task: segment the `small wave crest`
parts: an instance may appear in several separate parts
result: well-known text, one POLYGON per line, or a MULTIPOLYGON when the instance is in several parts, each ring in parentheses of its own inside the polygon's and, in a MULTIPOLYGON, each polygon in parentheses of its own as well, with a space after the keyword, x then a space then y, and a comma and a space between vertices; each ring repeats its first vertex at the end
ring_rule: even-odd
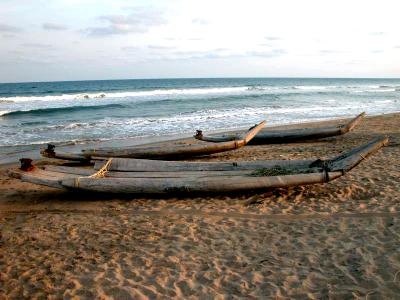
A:
POLYGON ((115 108, 123 108, 126 106, 119 104, 108 104, 110 105, 87 106, 75 106, 65 107, 47 108, 43 108, 27 110, 5 111, 0 111, 0 117, 12 117, 28 115, 33 116, 46 115, 62 113, 68 113, 80 111, 84 111, 97 110, 115 108))
POLYGON ((393 92, 400 91, 400 89, 392 88, 384 88, 386 89, 381 88, 379 89, 371 89, 357 90, 353 92, 356 93, 380 93, 393 92))
POLYGON ((152 98, 173 96, 198 95, 236 94, 270 92, 285 93, 291 90, 302 92, 318 92, 335 91, 352 90, 355 92, 370 92, 375 91, 388 92, 399 91, 399 85, 361 85, 357 86, 349 85, 280 85, 274 86, 264 85, 255 85, 253 86, 236 86, 214 87, 182 88, 163 89, 159 88, 151 90, 121 91, 108 91, 92 93, 63 94, 59 95, 43 95, 25 96, 25 95, 9 97, 0 97, 0 103, 43 101, 82 100, 104 99, 123 98, 152 98))
POLYGON ((247 86, 247 91, 264 91, 268 89, 271 89, 271 87, 266 88, 268 87, 256 86, 249 86, 248 88, 247 86))
POLYGON ((2 111, 0 111, 0 117, 6 115, 10 113, 12 111, 6 110, 2 111))
POLYGON ((0 101, 12 101, 16 102, 39 101, 51 101, 85 99, 115 98, 138 97, 166 96, 173 95, 205 95, 209 94, 232 93, 236 93, 245 92, 248 88, 243 86, 244 87, 223 87, 201 88, 175 89, 160 89, 144 91, 111 92, 70 94, 57 95, 30 96, 24 96, 6 97, 0 98, 0 101))
POLYGON ((312 85, 308 86, 302 85, 300 86, 294 86, 293 89, 306 90, 311 90, 309 91, 316 90, 323 90, 329 88, 329 86, 310 86, 312 85))

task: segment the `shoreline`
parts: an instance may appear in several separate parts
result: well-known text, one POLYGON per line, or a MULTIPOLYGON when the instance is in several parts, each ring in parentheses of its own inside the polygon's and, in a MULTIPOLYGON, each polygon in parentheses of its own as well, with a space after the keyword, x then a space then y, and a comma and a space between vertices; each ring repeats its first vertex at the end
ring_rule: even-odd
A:
MULTIPOLYGON (((174 142, 187 141, 191 139, 195 132, 192 134, 188 133, 180 134, 174 134, 158 136, 136 137, 122 139, 114 139, 103 141, 62 145, 62 141, 59 146, 55 143, 56 147, 62 151, 70 151, 77 152, 84 148, 99 147, 114 147, 117 145, 122 147, 129 146, 153 145, 162 144, 168 142, 174 142)), ((40 153, 40 149, 46 147, 47 143, 43 143, 39 144, 10 146, 0 146, 0 166, 12 163, 18 161, 19 158, 26 157, 36 160, 41 158, 40 153), (12 151, 6 152, 6 149, 12 149, 12 151)), ((267 128, 275 130, 286 129, 292 129, 302 127, 321 127, 339 123, 355 116, 350 116, 345 118, 341 117, 335 118, 321 118, 321 120, 306 122, 293 122, 277 125, 268 125, 268 121, 264 128, 267 128)), ((228 134, 232 134, 244 131, 248 129, 248 127, 242 127, 232 130, 224 129, 214 130, 206 132, 209 135, 228 134)), ((400 112, 393 112, 377 115, 366 115, 366 118, 370 118, 391 115, 400 115, 400 112)))

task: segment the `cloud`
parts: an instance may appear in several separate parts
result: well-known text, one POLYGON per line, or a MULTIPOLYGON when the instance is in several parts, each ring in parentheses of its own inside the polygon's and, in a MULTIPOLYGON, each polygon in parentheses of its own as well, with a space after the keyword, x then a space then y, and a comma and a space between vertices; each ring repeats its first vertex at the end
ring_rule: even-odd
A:
POLYGON ((175 49, 175 47, 171 46, 154 45, 149 45, 148 47, 149 49, 162 50, 175 49))
POLYGON ((263 57, 267 58, 276 57, 283 55, 287 53, 287 51, 283 49, 273 49, 269 51, 251 51, 247 52, 247 54, 248 56, 263 57))
POLYGON ((67 30, 68 28, 65 26, 61 24, 51 23, 43 23, 42 28, 46 30, 59 31, 67 30))
POLYGON ((165 37, 164 40, 173 41, 202 41, 205 39, 202 37, 179 37, 181 38, 177 37, 165 37))
POLYGON ((237 57, 241 57, 244 56, 239 54, 223 53, 224 50, 220 49, 211 49, 213 50, 205 51, 195 51, 197 50, 190 51, 192 50, 184 51, 174 51, 169 54, 164 56, 159 59, 163 60, 188 60, 209 59, 220 59, 237 57))
POLYGON ((199 18, 196 18, 192 20, 193 25, 194 24, 201 25, 206 25, 210 23, 207 21, 207 20, 199 18))
POLYGON ((264 38, 269 41, 274 41, 281 40, 281 38, 280 37, 272 36, 268 36, 264 38))
POLYGON ((320 52, 319 50, 320 54, 340 54, 347 53, 346 51, 336 50, 320 50, 320 52))
POLYGON ((15 37, 15 35, 13 34, 6 33, 1 35, 3 36, 1 37, 5 38, 10 39, 15 37))
POLYGON ((212 51, 217 52, 225 52, 231 50, 227 48, 217 48, 212 51))
POLYGON ((130 52, 135 51, 139 49, 138 47, 130 46, 123 46, 125 47, 121 47, 122 52, 123 51, 130 52))
POLYGON ((1 24, 0 22, 0 32, 13 33, 21 32, 22 30, 20 28, 13 26, 5 24, 1 24))
POLYGON ((248 55, 244 52, 237 51, 232 53, 231 49, 225 48, 214 48, 216 49, 204 50, 196 50, 174 51, 160 59, 167 60, 191 60, 212 59, 225 59, 242 58, 248 55))
POLYGON ((374 36, 381 36, 385 34, 384 32, 372 32, 370 33, 369 34, 369 35, 374 36))
POLYGON ((251 57, 255 57, 270 58, 277 57, 283 55, 287 53, 287 51, 283 49, 272 49, 264 51, 249 51, 245 52, 241 51, 232 51, 232 49, 226 48, 215 48, 210 50, 198 51, 194 50, 180 51, 173 51, 158 59, 165 60, 189 60, 212 59, 229 59, 251 57))
POLYGON ((346 63, 347 64, 356 65, 363 64, 367 62, 366 60, 358 59, 353 59, 355 60, 351 60, 346 63))
POLYGON ((147 32, 150 27, 162 25, 167 23, 162 11, 160 10, 148 7, 138 7, 136 8, 132 8, 133 12, 128 15, 108 15, 100 16, 99 20, 107 22, 107 26, 101 27, 90 27, 85 30, 89 35, 94 36, 103 36, 123 34, 136 33, 140 33, 147 32))
POLYGON ((23 46, 32 48, 43 49, 49 49, 53 48, 53 46, 48 44, 36 43, 25 43, 21 45, 23 46))

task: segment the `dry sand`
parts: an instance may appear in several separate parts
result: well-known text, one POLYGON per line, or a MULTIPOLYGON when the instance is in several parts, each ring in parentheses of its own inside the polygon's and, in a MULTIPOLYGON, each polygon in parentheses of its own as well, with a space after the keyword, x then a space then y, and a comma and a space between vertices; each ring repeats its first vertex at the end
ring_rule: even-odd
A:
POLYGON ((249 146, 233 152, 211 156, 208 160, 223 160, 327 158, 358 145, 379 134, 390 136, 390 144, 346 175, 330 183, 311 186, 269 190, 264 192, 214 196, 154 198, 103 196, 67 193, 6 178, 6 166, 0 169, 0 216, 1 220, 0 261, 0 299, 41 298, 107 299, 156 298, 203 298, 340 299, 399 299, 400 289, 400 113, 366 118, 352 133, 318 142, 280 145, 249 146))

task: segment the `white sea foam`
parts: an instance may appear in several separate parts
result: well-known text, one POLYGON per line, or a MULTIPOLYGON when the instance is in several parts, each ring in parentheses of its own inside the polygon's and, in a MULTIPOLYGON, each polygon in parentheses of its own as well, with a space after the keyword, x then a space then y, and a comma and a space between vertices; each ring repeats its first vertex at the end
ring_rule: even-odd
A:
POLYGON ((323 90, 331 87, 329 86, 296 86, 293 88, 303 90, 323 90))
POLYGON ((397 90, 394 88, 390 88, 388 89, 380 89, 379 92, 393 92, 397 90))
POLYGON ((386 99, 388 100, 381 100, 375 101, 375 104, 382 104, 395 103, 398 101, 396 100, 392 100, 386 99))
POLYGON ((160 89, 145 91, 110 92, 90 93, 68 94, 59 95, 37 96, 20 96, 0 98, 0 101, 13 101, 17 102, 38 101, 56 101, 61 100, 90 99, 113 98, 140 97, 165 96, 174 95, 203 95, 210 94, 233 93, 237 93, 244 92, 249 88, 244 86, 245 87, 232 87, 210 88, 200 88, 178 89, 160 89))
POLYGON ((391 92, 395 92, 398 90, 395 88, 387 88, 383 89, 382 88, 378 89, 364 89, 352 91, 355 93, 384 93, 391 92))
MULTIPOLYGON (((208 109, 196 111, 188 113, 183 113, 169 116, 145 118, 123 119, 111 119, 101 120, 97 122, 91 122, 73 123, 62 125, 56 125, 42 126, 36 129, 42 131, 78 129, 85 129, 96 128, 104 130, 117 127, 145 128, 150 127, 154 130, 171 126, 189 126, 191 127, 212 122, 220 122, 225 124, 232 123, 246 119, 257 120, 266 118, 270 118, 274 114, 285 114, 289 113, 296 114, 311 114, 317 111, 322 111, 325 109, 318 106, 296 107, 274 107, 267 106, 263 107, 249 107, 226 109, 208 109)), ((343 110, 343 107, 330 107, 330 111, 343 110)))
POLYGON ((2 111, 0 111, 0 117, 7 114, 11 112, 12 111, 6 110, 2 111))
POLYGON ((194 88, 180 89, 158 89, 143 91, 109 92, 85 93, 54 95, 20 96, 4 97, 0 98, 0 103, 24 102, 37 101, 50 101, 73 100, 99 99, 106 98, 147 98, 152 97, 188 95, 228 94, 249 93, 272 92, 285 93, 289 90, 296 90, 313 92, 314 91, 331 91, 352 90, 357 93, 370 92, 392 92, 400 90, 398 86, 380 85, 341 86, 339 85, 299 85, 297 86, 243 86, 221 87, 194 88))

